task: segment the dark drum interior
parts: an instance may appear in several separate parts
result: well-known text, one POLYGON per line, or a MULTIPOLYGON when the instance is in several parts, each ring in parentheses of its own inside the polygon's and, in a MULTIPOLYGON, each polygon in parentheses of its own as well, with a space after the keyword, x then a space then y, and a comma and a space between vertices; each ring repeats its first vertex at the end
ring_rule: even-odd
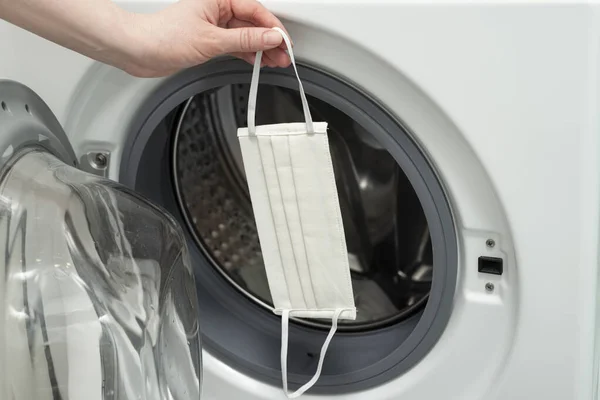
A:
MULTIPOLYGON (((433 257, 429 228, 420 202, 410 182, 394 158, 368 130, 332 105, 311 96, 308 97, 314 121, 328 121, 328 134, 347 243, 355 300, 358 311, 356 321, 343 323, 342 330, 368 330, 388 325, 408 318, 426 306, 433 278, 433 257)), ((172 175, 178 204, 195 244, 230 283, 249 298, 267 308, 273 307, 266 276, 236 133, 238 127, 245 127, 249 84, 224 86, 197 94, 173 110, 168 118, 174 131, 172 146, 172 175)), ((256 125, 303 121, 302 108, 298 91, 279 86, 262 84, 258 93, 256 125)), ((320 325, 320 321, 298 321, 303 324, 320 325)))
MULTIPOLYGON (((325 394, 344 394, 375 387, 396 378, 420 362, 437 343, 452 313, 458 266, 458 243, 450 203, 435 168, 407 125, 365 89, 336 74, 311 65, 299 64, 298 69, 315 121, 326 121, 347 243, 358 319, 341 325, 331 341, 319 380, 310 392, 325 394)), ((121 155, 119 181, 166 209, 183 228, 196 285, 203 349, 221 361, 248 376, 276 386, 281 386, 281 318, 274 314, 237 137, 237 128, 247 126, 246 111, 252 67, 243 61, 225 58, 191 68, 160 83, 139 108, 121 155)), ((294 69, 266 68, 261 72, 256 124, 304 122, 294 69)), ((289 326, 287 371, 291 390, 305 383, 313 377, 331 320, 294 319, 289 326)))

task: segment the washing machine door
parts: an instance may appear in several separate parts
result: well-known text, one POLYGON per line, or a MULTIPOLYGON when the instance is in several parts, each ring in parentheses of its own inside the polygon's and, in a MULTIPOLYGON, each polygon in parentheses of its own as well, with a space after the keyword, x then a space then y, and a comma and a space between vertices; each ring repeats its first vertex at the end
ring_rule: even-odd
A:
POLYGON ((0 247, 2 256, 0 289, 0 398, 9 400, 34 399, 199 399, 201 383, 201 351, 195 286, 184 238, 174 220, 161 209, 135 193, 109 180, 79 170, 74 153, 60 125, 44 102, 28 88, 16 82, 0 81, 0 247))

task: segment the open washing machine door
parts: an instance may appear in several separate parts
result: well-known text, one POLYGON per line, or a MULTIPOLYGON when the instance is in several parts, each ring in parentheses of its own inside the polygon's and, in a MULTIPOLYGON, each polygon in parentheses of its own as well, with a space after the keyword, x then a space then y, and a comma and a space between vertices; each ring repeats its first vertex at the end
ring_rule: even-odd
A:
MULTIPOLYGON (((27 87, 12 81, 0 81, 0 245, 4 259, 0 266, 3 278, 0 283, 0 398, 10 400, 43 399, 199 399, 201 383, 201 352, 196 291, 184 237, 177 224, 167 213, 135 193, 114 182, 79 170, 74 153, 60 125, 46 104, 27 87)), ((106 161, 100 158, 95 160, 99 165, 106 161)))

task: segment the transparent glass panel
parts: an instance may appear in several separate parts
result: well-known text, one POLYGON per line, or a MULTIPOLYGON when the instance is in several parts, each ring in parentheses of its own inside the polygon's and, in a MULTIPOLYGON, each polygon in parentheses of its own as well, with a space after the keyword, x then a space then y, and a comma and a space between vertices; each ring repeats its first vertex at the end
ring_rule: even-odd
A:
POLYGON ((0 266, 4 279, 0 279, 0 399, 17 400, 73 399, 77 400, 114 399, 199 399, 201 383, 201 350, 195 286, 184 238, 172 219, 164 212, 129 190, 111 181, 85 173, 66 165, 43 150, 30 150, 19 156, 5 172, 0 187, 0 245, 4 259, 0 266))

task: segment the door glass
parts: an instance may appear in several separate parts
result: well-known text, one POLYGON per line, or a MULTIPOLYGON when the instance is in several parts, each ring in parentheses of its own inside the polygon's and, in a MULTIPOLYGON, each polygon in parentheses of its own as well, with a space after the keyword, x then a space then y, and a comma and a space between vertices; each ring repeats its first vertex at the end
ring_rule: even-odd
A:
POLYGON ((45 151, 34 149, 17 155, 11 166, 5 169, 0 188, 0 240, 4 261, 0 266, 4 279, 0 279, 0 398, 9 400, 82 399, 195 399, 199 399, 201 380, 201 352, 195 287, 184 239, 173 220, 161 210, 127 189, 111 181, 88 174, 66 165, 45 151))

